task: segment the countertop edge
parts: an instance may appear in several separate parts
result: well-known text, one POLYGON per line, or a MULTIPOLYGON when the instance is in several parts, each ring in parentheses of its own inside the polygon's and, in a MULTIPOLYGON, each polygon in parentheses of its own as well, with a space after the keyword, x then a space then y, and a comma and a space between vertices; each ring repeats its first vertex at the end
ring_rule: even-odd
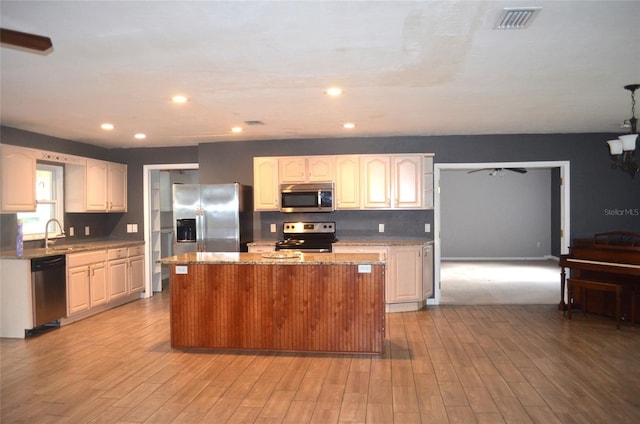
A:
POLYGON ((58 255, 66 255, 89 252, 99 250, 103 250, 137 246, 146 244, 140 240, 103 240, 91 242, 59 244, 57 247, 47 249, 43 248, 25 249, 23 256, 18 256, 15 251, 0 251, 0 259, 17 260, 27 260, 49 256, 58 255), (72 247, 72 249, 67 249, 67 247, 72 247))

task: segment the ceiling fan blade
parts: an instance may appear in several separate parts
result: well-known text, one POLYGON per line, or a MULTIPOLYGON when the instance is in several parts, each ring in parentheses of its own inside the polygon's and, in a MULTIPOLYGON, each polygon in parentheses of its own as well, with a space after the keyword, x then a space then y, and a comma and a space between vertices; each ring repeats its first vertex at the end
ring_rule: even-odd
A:
POLYGON ((52 40, 48 37, 27 33, 1 28, 0 29, 0 41, 1 43, 33 50, 40 51, 46 51, 52 47, 52 40))
POLYGON ((467 171, 468 174, 482 171, 490 170, 490 168, 483 168, 481 169, 475 169, 467 171))
POLYGON ((521 173, 522 174, 527 173, 527 170, 524 168, 504 168, 513 172, 521 173))

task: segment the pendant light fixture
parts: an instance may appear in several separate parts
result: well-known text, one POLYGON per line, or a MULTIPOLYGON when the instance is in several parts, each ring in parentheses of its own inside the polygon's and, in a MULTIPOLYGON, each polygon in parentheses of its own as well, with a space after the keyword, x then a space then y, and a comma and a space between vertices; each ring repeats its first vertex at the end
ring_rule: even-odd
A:
POLYGON ((624 126, 629 125, 631 129, 630 134, 619 136, 618 139, 608 141, 612 162, 611 168, 619 168, 623 171, 629 173, 633 179, 640 169, 640 166, 634 157, 636 148, 636 141, 638 137, 637 126, 637 119, 635 116, 635 91, 640 88, 640 84, 633 84, 623 87, 631 92, 632 110, 632 117, 624 122, 624 126))

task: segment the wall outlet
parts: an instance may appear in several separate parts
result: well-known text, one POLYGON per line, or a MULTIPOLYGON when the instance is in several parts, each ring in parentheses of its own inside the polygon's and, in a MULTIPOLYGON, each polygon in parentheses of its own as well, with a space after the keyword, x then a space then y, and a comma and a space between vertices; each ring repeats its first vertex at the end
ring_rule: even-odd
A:
POLYGON ((384 224, 379 224, 378 230, 381 234, 382 233, 385 231, 384 224))
POLYGON ((270 224, 270 231, 271 233, 275 233, 277 230, 276 224, 270 224))
POLYGON ((88 236, 90 235, 90 226, 85 226, 85 235, 88 236))
POLYGON ((425 223, 424 230, 427 234, 428 233, 432 230, 431 229, 430 223, 425 223))
POLYGON ((72 237, 74 236, 74 227, 69 227, 69 236, 72 237))
POLYGON ((133 233, 137 233, 138 231, 138 225, 136 224, 132 224, 132 231, 133 233))

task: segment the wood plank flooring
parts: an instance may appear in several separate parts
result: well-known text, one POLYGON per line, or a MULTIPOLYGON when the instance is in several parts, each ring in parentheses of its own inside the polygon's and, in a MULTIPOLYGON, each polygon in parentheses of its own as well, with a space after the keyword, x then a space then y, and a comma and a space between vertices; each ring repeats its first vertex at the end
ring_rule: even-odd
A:
POLYGON ((569 322, 551 305, 473 306, 442 306, 409 313, 388 314, 384 355, 345 355, 171 350, 169 343, 169 293, 143 299, 26 340, 0 339, 0 423, 11 423, 435 423, 640 423, 640 329, 624 324, 618 332, 612 318, 578 314, 569 322))

